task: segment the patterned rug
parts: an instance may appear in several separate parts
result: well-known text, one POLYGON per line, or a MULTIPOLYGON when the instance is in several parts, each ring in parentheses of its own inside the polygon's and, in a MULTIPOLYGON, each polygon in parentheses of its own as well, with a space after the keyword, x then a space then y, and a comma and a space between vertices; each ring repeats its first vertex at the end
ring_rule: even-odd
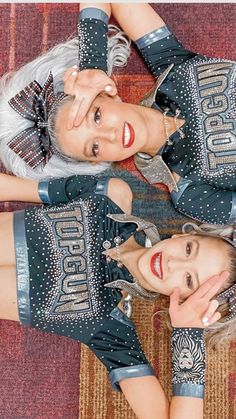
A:
MULTIPOLYGON (((103 367, 83 345, 68 339, 27 329, 10 322, 0 321, 1 344, 0 349, 0 374, 1 378, 0 391, 0 419, 23 419, 27 418, 42 419, 56 418, 71 419, 130 419, 134 417, 122 395, 113 392, 108 382, 106 373, 103 367)), ((0 60, 0 74, 17 68, 75 32, 79 7, 76 3, 52 4, 19 4, 0 4, 0 37, 1 41, 0 60)), ((217 55, 235 60, 236 18, 236 4, 184 4, 155 4, 154 8, 158 10, 163 18, 188 48, 213 56, 217 55)), ((236 415, 236 342, 215 351, 208 352, 207 393, 204 418, 209 419, 234 419, 236 415)), ((170 392, 169 333, 154 314, 164 303, 159 302, 154 305, 136 300, 134 310, 134 317, 144 347, 166 391, 170 392)), ((126 174, 126 178, 133 186, 135 199, 134 212, 155 221, 163 237, 180 230, 185 219, 174 211, 169 201, 168 195, 163 187, 156 189, 126 174)), ((115 77, 122 99, 135 103, 141 98, 144 92, 152 86, 153 78, 148 72, 137 52, 133 51, 127 67, 116 72, 115 77)), ((24 206, 22 204, 2 203, 0 207, 1 211, 8 211, 24 206)), ((120 165, 136 175, 132 158, 120 165)))

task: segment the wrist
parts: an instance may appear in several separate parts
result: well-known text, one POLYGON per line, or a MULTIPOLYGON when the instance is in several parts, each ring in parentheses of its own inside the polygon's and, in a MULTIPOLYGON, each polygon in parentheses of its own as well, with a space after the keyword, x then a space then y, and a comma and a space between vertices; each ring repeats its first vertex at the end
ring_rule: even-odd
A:
POLYGON ((205 374, 205 352, 204 331, 200 328, 174 328, 172 334, 171 340, 172 360, 172 388, 174 396, 197 397, 204 398, 205 374))
POLYGON ((108 69, 107 64, 107 46, 108 38, 107 40, 108 26, 108 17, 105 12, 95 8, 87 8, 82 10, 80 14, 78 27, 79 45, 79 66, 80 70, 87 69, 102 69, 106 74, 108 69))

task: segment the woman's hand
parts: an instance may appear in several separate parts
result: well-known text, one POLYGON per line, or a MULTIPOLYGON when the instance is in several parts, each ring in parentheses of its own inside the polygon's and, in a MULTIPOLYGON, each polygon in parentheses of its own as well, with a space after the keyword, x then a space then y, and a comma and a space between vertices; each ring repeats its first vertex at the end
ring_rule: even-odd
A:
POLYGON ((69 95, 74 96, 73 104, 70 112, 68 118, 67 128, 71 129, 75 126, 79 126, 83 120, 95 98, 101 93, 104 92, 110 96, 115 96, 117 93, 116 85, 112 79, 108 77, 104 71, 97 69, 87 69, 80 72, 77 71, 79 67, 75 66, 67 69, 65 73, 63 78, 64 84, 64 90, 65 94, 69 95))
POLYGON ((190 327, 203 328, 213 324, 215 322, 220 319, 221 315, 218 311, 217 313, 218 303, 215 299, 211 300, 218 292, 229 275, 229 274, 226 270, 219 275, 213 276, 208 280, 195 292, 182 303, 180 303, 180 289, 176 287, 170 297, 170 304, 169 311, 171 322, 173 327, 190 327))

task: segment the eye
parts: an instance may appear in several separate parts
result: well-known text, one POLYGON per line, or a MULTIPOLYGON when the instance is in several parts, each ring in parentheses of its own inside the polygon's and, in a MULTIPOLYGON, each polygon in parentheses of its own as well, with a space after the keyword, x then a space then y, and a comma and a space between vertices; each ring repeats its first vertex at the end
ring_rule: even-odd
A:
POLYGON ((188 273, 186 275, 186 284, 189 289, 193 290, 193 284, 192 275, 188 273))
POLYGON ((96 124, 99 124, 101 120, 101 112, 99 107, 97 108, 96 109, 94 115, 94 120, 96 124))
POLYGON ((186 255, 189 256, 191 255, 192 247, 192 243, 191 242, 187 242, 186 247, 186 255))
POLYGON ((99 153, 99 145, 96 141, 96 143, 93 143, 92 148, 92 155, 95 157, 97 157, 99 153))

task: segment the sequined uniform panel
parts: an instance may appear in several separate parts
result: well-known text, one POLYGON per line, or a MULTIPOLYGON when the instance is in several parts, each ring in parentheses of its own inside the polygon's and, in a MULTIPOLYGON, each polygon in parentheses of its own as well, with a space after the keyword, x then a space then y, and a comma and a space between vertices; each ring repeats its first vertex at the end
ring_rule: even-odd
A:
POLYGON ((49 331, 66 335, 83 341, 85 324, 99 324, 102 318, 106 317, 118 303, 121 297, 119 292, 113 292, 103 286, 110 278, 113 272, 109 272, 105 261, 105 257, 101 255, 104 232, 109 240, 114 234, 114 226, 112 220, 104 218, 106 213, 117 210, 112 202, 108 206, 108 198, 101 196, 88 196, 84 199, 60 205, 26 210, 25 215, 25 220, 27 239, 29 251, 31 317, 33 326, 49 331))
POLYGON ((235 85, 236 65, 229 61, 198 56, 180 65, 179 65, 169 77, 169 84, 171 81, 171 93, 168 93, 168 100, 173 100, 174 104, 180 109, 183 117, 186 121, 183 131, 185 135, 184 139, 175 138, 173 147, 167 147, 163 153, 163 157, 171 168, 182 176, 197 180, 205 180, 217 187, 235 190, 236 186, 235 174, 236 164, 236 123, 235 100, 233 93, 233 86, 235 85))
MULTIPOLYGON (((42 201, 53 205, 28 209, 17 215, 18 227, 14 232, 19 244, 20 234, 26 238, 29 265, 29 269, 24 278, 20 277, 22 291, 29 292, 29 308, 30 316, 25 324, 42 330, 59 334, 84 342, 95 354, 108 369, 113 387, 119 390, 119 381, 124 378, 146 376, 154 373, 146 358, 132 321, 121 312, 117 306, 122 297, 121 290, 105 287, 107 283, 120 279, 131 282, 132 278, 125 266, 118 266, 115 260, 108 263, 105 256, 103 242, 108 241, 115 246, 117 235, 122 243, 135 233, 136 227, 134 222, 118 222, 107 216, 109 214, 121 214, 122 210, 105 195, 109 179, 97 179, 92 176, 70 176, 72 177, 40 182, 38 190, 42 201), (21 221, 25 228, 18 228, 21 221)), ((21 312, 26 314, 25 303, 21 297, 21 312)), ((22 273, 21 264, 21 258, 16 265, 18 273, 22 273)))
POLYGON ((164 35, 158 34, 158 29, 151 37, 147 34, 136 43, 153 74, 158 77, 172 64, 174 64, 169 73, 158 89, 152 107, 168 115, 186 119, 181 131, 185 134, 181 137, 178 129, 169 139, 170 145, 164 146, 160 152, 164 161, 170 169, 180 175, 179 192, 171 194, 173 202, 176 208, 183 213, 201 221, 213 223, 230 223, 236 219, 236 119, 236 64, 225 59, 211 58, 194 53, 185 49, 181 44, 167 28, 163 26, 162 31, 164 35), (157 38, 153 43, 152 38, 157 38))

